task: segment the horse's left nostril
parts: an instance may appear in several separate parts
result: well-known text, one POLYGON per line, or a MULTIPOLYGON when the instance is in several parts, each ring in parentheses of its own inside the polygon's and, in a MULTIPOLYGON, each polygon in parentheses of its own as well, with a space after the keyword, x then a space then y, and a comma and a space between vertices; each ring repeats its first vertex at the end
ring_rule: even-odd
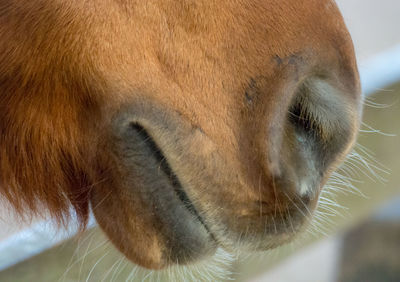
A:
POLYGON ((313 80, 305 83, 300 87, 293 99, 288 111, 288 115, 282 150, 289 153, 282 154, 282 169, 284 173, 283 177, 287 177, 294 185, 297 194, 301 197, 313 199, 317 197, 323 181, 329 173, 333 166, 342 159, 354 139, 354 126, 358 123, 357 116, 353 115, 355 105, 351 100, 346 101, 343 94, 328 83, 320 80, 313 80))

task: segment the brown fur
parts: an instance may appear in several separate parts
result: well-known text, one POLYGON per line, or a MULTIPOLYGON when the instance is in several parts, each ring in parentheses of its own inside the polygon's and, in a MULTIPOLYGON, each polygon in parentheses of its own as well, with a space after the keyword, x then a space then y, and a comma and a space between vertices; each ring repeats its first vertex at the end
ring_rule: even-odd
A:
MULTIPOLYGON (((211 219, 209 212, 218 202, 223 203, 215 221, 210 219, 208 224, 217 226, 221 220, 238 232, 261 215, 288 209, 291 203, 276 189, 273 176, 281 171, 279 159, 284 158, 284 163, 293 163, 293 155, 284 148, 293 148, 293 139, 289 135, 287 144, 275 136, 285 136, 287 111, 299 86, 312 76, 324 80, 341 95, 345 107, 343 129, 347 134, 346 146, 335 153, 321 180, 321 186, 353 144, 358 127, 360 96, 359 80, 352 43, 337 7, 332 0, 307 0, 151 1, 126 1, 98 0, 94 1, 0 0, 0 192, 21 213, 39 213, 46 209, 63 224, 68 217, 71 204, 84 227, 88 216, 90 198, 94 206, 96 217, 117 247, 134 261, 147 267, 160 268, 170 263, 163 256, 165 248, 153 213, 142 199, 125 193, 128 184, 122 183, 129 172, 120 160, 111 128, 116 116, 126 108, 143 109, 152 105, 161 105, 158 110, 150 109, 140 118, 154 121, 149 127, 162 124, 180 124, 171 128, 179 143, 162 127, 146 128, 159 144, 184 186, 196 183, 203 191, 187 188, 188 195, 199 202, 199 214, 211 219), (215 179, 208 185, 204 184, 205 179, 215 179), (240 218, 248 219, 236 221, 232 211, 240 218), (259 203, 265 204, 264 211, 259 209, 259 203), (247 206, 249 202, 256 203, 255 208, 247 206), (220 189, 211 190, 211 183, 220 189), (181 125, 178 119, 186 120, 181 125)), ((222 228, 214 228, 218 240, 222 241, 222 228)), ((282 243, 292 237, 281 235, 282 243)))

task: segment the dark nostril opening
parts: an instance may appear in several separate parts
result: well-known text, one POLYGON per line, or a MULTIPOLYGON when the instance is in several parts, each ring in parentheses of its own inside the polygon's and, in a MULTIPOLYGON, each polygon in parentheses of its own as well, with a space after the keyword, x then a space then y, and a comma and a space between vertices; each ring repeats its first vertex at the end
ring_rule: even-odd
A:
POLYGON ((173 188, 176 195, 186 208, 204 225, 207 230, 207 227, 202 218, 198 213, 196 209, 186 193, 182 187, 178 178, 171 168, 166 158, 161 150, 153 139, 148 133, 146 129, 137 123, 131 123, 130 127, 137 135, 139 140, 143 141, 143 145, 149 149, 148 151, 154 158, 159 167, 164 173, 168 178, 173 188))
POLYGON ((332 160, 346 148, 348 144, 352 139, 353 125, 352 125, 354 118, 351 113, 354 109, 350 101, 346 101, 344 94, 330 85, 329 83, 317 78, 312 80, 308 80, 300 86, 289 108, 288 115, 288 120, 292 127, 299 142, 303 142, 305 137, 315 148, 315 153, 318 153, 318 158, 323 159, 323 165, 329 165, 332 160))
POLYGON ((282 149, 282 164, 285 175, 294 185, 304 204, 312 204, 313 200, 317 198, 321 186, 321 182, 330 170, 331 166, 341 157, 351 141, 353 136, 352 117, 349 113, 348 108, 352 106, 347 104, 343 94, 326 82, 319 79, 307 80, 297 91, 288 110, 286 132, 283 142, 284 146, 282 149))
POLYGON ((302 102, 298 102, 291 106, 289 110, 289 120, 294 126, 297 130, 302 131, 311 137, 318 138, 322 130, 321 126, 304 108, 301 103, 302 102))

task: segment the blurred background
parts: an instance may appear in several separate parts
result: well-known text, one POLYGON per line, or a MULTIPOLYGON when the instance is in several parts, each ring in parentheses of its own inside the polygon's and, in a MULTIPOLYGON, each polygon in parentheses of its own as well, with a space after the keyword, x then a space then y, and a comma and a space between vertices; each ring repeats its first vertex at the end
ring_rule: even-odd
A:
MULTIPOLYGON (((347 162, 328 184, 318 212, 318 220, 311 232, 289 245, 265 254, 237 258, 230 270, 235 281, 287 281, 324 282, 347 281, 400 281, 400 89, 400 0, 339 0, 338 3, 353 38, 358 59, 364 92, 366 96, 363 124, 358 140, 358 144, 347 162)), ((131 271, 132 267, 106 242, 106 238, 94 227, 78 238, 69 236, 72 231, 55 233, 52 225, 37 219, 29 224, 19 224, 5 204, 1 204, 0 213, 0 281, 129 281, 135 278, 136 273, 131 271)))

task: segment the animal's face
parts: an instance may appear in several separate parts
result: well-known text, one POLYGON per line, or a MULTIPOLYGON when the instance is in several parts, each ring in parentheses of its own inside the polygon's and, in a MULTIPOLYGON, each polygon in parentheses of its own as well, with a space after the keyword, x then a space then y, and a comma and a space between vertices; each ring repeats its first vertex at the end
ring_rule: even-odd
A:
POLYGON ((71 204, 84 222, 90 204, 99 224, 118 249, 131 260, 145 267, 158 269, 176 263, 184 264, 197 261, 213 254, 218 247, 253 251, 269 249, 289 241, 306 226, 318 202, 319 193, 330 174, 342 161, 354 142, 360 119, 360 94, 358 74, 351 41, 335 4, 331 0, 204 1, 59 1, 38 0, 27 3, 0 1, 0 167, 1 191, 20 211, 28 206, 34 212, 44 205, 61 220, 71 204))

